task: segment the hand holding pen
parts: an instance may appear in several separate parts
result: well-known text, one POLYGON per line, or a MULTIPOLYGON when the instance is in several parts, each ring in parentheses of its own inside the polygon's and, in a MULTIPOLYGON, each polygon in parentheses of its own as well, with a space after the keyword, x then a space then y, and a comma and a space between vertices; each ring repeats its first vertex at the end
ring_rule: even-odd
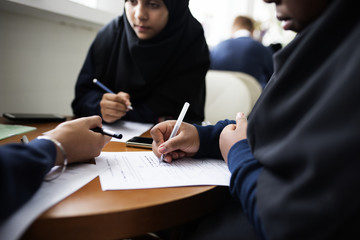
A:
MULTIPOLYGON (((93 83, 94 83, 106 92, 109 93, 115 94, 113 91, 106 87, 106 86, 96 79, 93 79, 93 83)), ((131 105, 131 104, 127 106, 129 110, 133 110, 132 106, 131 105)))
POLYGON ((98 127, 90 129, 95 132, 101 133, 101 134, 105 135, 119 139, 122 139, 122 134, 114 132, 110 130, 98 127))
MULTIPOLYGON (((169 139, 173 138, 177 133, 182 122, 184 118, 190 104, 187 102, 186 101, 181 111, 177 120, 171 133, 169 137, 169 139)), ((162 162, 164 158, 164 154, 163 153, 160 157, 160 162, 162 162)))
POLYGON ((186 157, 191 157, 195 155, 199 148, 200 144, 199 138, 196 127, 194 125, 182 122, 185 115, 186 111, 189 106, 188 103, 185 103, 177 121, 171 120, 160 123, 153 127, 150 132, 153 139, 153 151, 155 155, 159 157, 160 161, 170 162, 175 159, 186 157))
POLYGON ((133 109, 131 106, 129 94, 124 92, 120 92, 116 94, 99 81, 96 78, 92 81, 99 87, 106 92, 103 96, 100 102, 101 112, 104 121, 110 123, 122 118, 124 116, 125 116, 128 111, 133 109))

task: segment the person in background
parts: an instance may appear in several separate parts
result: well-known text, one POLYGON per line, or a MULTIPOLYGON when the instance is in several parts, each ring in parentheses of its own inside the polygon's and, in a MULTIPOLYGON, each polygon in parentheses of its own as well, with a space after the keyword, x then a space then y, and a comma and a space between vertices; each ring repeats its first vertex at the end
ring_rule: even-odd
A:
POLYGON ((221 42, 210 50, 210 58, 211 60, 210 69, 217 70, 222 70, 242 72, 246 73, 256 78, 263 88, 265 87, 273 72, 273 66, 272 53, 269 49, 253 38, 254 26, 254 20, 245 16, 237 16, 234 20, 232 27, 232 38, 226 40, 221 42))
MULTIPOLYGON (((284 29, 299 32, 292 41, 275 55, 275 72, 254 107, 248 119, 242 113, 238 113, 235 121, 223 120, 212 126, 201 126, 182 123, 177 136, 166 141, 174 125, 174 121, 161 123, 154 127, 151 132, 154 140, 152 149, 156 155, 166 154, 165 161, 169 162, 185 156, 200 157, 217 157, 225 160, 231 173, 230 191, 254 228, 261 239, 293 240, 300 239, 349 239, 358 238, 360 225, 360 196, 359 192, 360 186, 359 174, 360 170, 360 110, 354 103, 360 102, 360 19, 355 0, 263 0, 276 5, 277 18, 281 21, 284 29)), ((227 225, 227 235, 224 239, 241 239, 242 225, 235 225, 230 221, 223 223, 222 219, 214 219, 202 233, 215 237, 218 223, 227 225)), ((200 228, 192 232, 197 237, 187 239, 202 239, 200 228)))
POLYGON ((121 119, 141 122, 156 123, 165 119, 176 119, 183 106, 184 102, 189 102, 190 106, 186 119, 191 122, 202 122, 204 118, 205 90, 205 76, 209 67, 209 53, 202 26, 192 15, 188 7, 189 0, 126 0, 124 14, 118 17, 101 29, 91 46, 77 81, 75 91, 75 98, 72 103, 73 112, 77 116, 100 115, 106 123, 111 123, 121 119), (101 82, 115 93, 106 93, 92 82, 94 78, 101 82), (130 111, 130 105, 134 109, 130 111))
POLYGON ((65 122, 60 124, 53 130, 45 134, 45 137, 40 137, 31 141, 27 144, 16 143, 0 146, 0 190, 1 194, 0 203, 0 222, 4 221, 10 215, 27 201, 37 190, 43 181, 45 176, 54 165, 64 165, 66 160, 70 164, 76 162, 85 162, 99 155, 104 145, 108 143, 111 138, 95 132, 89 129, 102 126, 102 119, 98 116, 83 118, 65 122))

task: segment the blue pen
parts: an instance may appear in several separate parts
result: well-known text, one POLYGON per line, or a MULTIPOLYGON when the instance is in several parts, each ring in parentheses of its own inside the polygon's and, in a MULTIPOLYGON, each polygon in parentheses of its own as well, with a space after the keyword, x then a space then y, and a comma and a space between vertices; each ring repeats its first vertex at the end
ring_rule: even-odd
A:
MULTIPOLYGON (((96 79, 93 79, 93 83, 94 83, 106 92, 110 93, 115 94, 113 91, 106 87, 106 86, 96 79)), ((132 106, 128 106, 129 109, 132 110, 133 110, 132 106)))
POLYGON ((93 83, 94 83, 104 90, 106 92, 114 94, 114 92, 112 91, 104 85, 99 81, 97 79, 93 79, 93 83))

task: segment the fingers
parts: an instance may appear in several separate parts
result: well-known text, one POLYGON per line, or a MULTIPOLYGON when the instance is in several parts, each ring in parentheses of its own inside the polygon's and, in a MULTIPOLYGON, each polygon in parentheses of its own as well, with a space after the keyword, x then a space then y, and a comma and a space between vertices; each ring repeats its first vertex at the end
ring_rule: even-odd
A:
POLYGON ((108 123, 112 123, 120 119, 126 115, 126 113, 119 111, 108 109, 101 108, 101 113, 104 121, 108 123))
POLYGON ((236 115, 236 125, 241 124, 245 124, 243 123, 247 122, 247 120, 244 113, 242 112, 238 112, 236 115))
MULTIPOLYGON (((102 120, 100 116, 95 115, 93 116, 79 118, 75 120, 72 121, 75 125, 76 121, 79 125, 73 127, 77 129, 73 131, 79 131, 81 128, 89 134, 88 136, 92 138, 95 137, 94 142, 98 144, 98 146, 104 146, 106 144, 111 140, 111 137, 92 131, 91 129, 98 127, 102 128, 102 120)), ((95 148, 99 150, 99 147, 95 148)), ((81 132, 77 133, 80 134, 80 133, 81 132)))
POLYGON ((243 138, 247 138, 247 130, 248 122, 246 117, 244 113, 240 112, 236 114, 236 127, 238 132, 242 139, 243 138))
POLYGON ((186 156, 193 156, 198 151, 200 143, 199 137, 196 129, 193 125, 183 122, 180 127, 177 135, 170 139, 169 138, 176 122, 177 121, 166 121, 156 125, 150 132, 152 136, 153 140, 153 152, 159 157, 164 153, 164 161, 171 162, 172 160, 182 158, 186 156))
POLYGON ((226 126, 223 130, 224 132, 229 131, 235 131, 237 127, 238 126, 234 124, 230 124, 226 126))
POLYGON ((153 143, 154 143, 157 145, 159 145, 164 142, 164 139, 170 135, 169 132, 171 133, 173 127, 175 123, 175 121, 167 121, 160 123, 153 127, 150 131, 150 133, 153 139, 153 143))
POLYGON ((175 158, 177 156, 177 152, 176 154, 175 151, 180 149, 184 147, 184 141, 183 143, 184 138, 179 135, 178 135, 174 137, 161 144, 159 147, 159 152, 162 154, 167 154, 171 152, 174 152, 175 156, 174 154, 175 158))
POLYGON ((159 148, 165 141, 165 139, 168 139, 170 135, 174 125, 175 125, 176 121, 167 121, 160 123, 153 127, 150 131, 150 133, 153 139, 153 150, 155 154, 159 157, 161 157, 160 156, 164 150, 163 148, 159 149, 159 148))
POLYGON ((85 118, 86 124, 87 124, 89 129, 91 129, 97 127, 102 127, 102 121, 101 117, 96 115, 96 116, 85 117, 84 120, 85 118))
POLYGON ((237 127, 238 127, 246 123, 247 123, 247 119, 244 113, 242 112, 238 112, 236 116, 236 121, 237 125, 236 123, 237 127))
POLYGON ((239 141, 247 138, 246 134, 247 128, 247 120, 244 113, 240 112, 236 114, 236 124, 230 124, 224 128, 220 135, 220 142, 219 140, 220 149, 222 156, 226 163, 228 161, 227 157, 230 150, 233 145, 239 141))
POLYGON ((79 118, 69 121, 62 123, 63 124, 58 126, 58 127, 62 126, 66 126, 70 128, 76 128, 91 129, 97 127, 102 127, 102 120, 100 116, 96 115, 92 116, 79 118))
POLYGON ((165 153, 163 160, 166 162, 171 163, 173 159, 174 160, 184 158, 186 155, 186 153, 181 151, 172 151, 174 152, 170 152, 166 154, 165 153))
POLYGON ((129 110, 130 103, 129 98, 130 98, 129 94, 128 94, 124 92, 120 92, 117 94, 112 94, 108 93, 104 94, 101 101, 100 102, 101 113, 104 120, 105 121, 110 123, 122 118, 129 110))
MULTIPOLYGON (((96 115, 97 116, 83 117, 84 121, 86 121, 87 127, 88 129, 92 129, 98 127, 102 128, 102 121, 101 117, 96 115)), ((109 142, 110 142, 111 138, 112 137, 98 133, 96 133, 92 131, 90 132, 101 136, 101 138, 103 141, 102 146, 103 144, 103 146, 109 142)))
POLYGON ((121 92, 117 94, 112 94, 108 93, 104 94, 102 99, 100 103, 101 106, 104 107, 118 111, 126 112, 129 111, 128 107, 127 107, 130 103, 129 99, 124 98, 123 94, 124 95, 128 96, 128 94, 121 92))
POLYGON ((169 137, 176 122, 177 121, 171 120, 170 120, 158 124, 154 127, 151 129, 150 134, 152 135, 153 139, 157 144, 158 145, 162 143, 165 139, 169 138, 169 137))
POLYGON ((170 162, 174 159, 177 159, 185 157, 191 157, 195 155, 198 151, 200 146, 200 142, 199 135, 195 126, 184 122, 180 126, 178 134, 174 137, 170 139, 167 137, 164 139, 168 139, 160 145, 158 150, 162 154, 166 154, 165 161, 170 162))
POLYGON ((128 93, 124 92, 120 92, 116 95, 120 97, 120 102, 126 106, 126 111, 129 111, 130 109, 131 104, 130 99, 130 95, 128 93))
POLYGON ((131 104, 130 100, 130 96, 128 93, 122 92, 118 92, 120 93, 114 94, 107 93, 103 95, 103 99, 109 106, 107 107, 112 108, 121 111, 125 112, 129 111, 129 107, 131 104))

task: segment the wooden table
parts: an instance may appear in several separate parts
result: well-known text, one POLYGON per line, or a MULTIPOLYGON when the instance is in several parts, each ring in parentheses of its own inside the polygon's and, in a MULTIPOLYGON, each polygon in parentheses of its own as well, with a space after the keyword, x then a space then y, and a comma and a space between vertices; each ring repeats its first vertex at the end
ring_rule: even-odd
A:
MULTIPOLYGON (((227 190, 223 187, 208 186, 177 187, 134 190, 102 191, 98 176, 94 180, 46 211, 34 221, 24 235, 22 239, 118 239, 136 236, 177 226, 199 217, 214 209, 220 205, 227 190)), ((59 123, 44 123, 30 124, 20 123, 24 125, 37 127, 36 131, 25 133, 30 140, 55 127, 59 123)), ((124 143, 116 142, 109 142, 102 151, 144 151, 144 149, 127 147, 124 143)), ((0 144, 15 142, 20 142, 22 134, 0 141, 0 144)), ((15 124, 4 119, 0 118, 0 123, 15 124)), ((149 131, 143 135, 149 137, 149 131)))

